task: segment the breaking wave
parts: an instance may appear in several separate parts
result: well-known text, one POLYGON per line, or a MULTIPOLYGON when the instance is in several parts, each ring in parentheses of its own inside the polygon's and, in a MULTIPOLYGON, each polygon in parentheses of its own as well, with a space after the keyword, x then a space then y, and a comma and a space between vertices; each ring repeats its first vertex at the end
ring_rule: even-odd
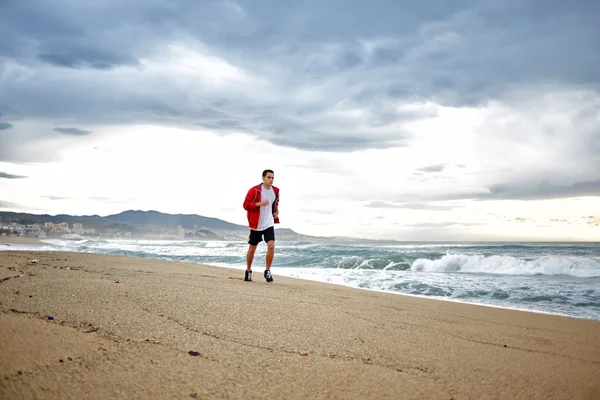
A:
POLYGON ((490 256, 479 255, 447 254, 438 259, 434 260, 420 258, 414 261, 410 270, 414 272, 471 273, 500 274, 507 275, 562 275, 578 277, 600 277, 600 261, 589 258, 547 257, 541 257, 528 260, 509 256, 496 255, 490 256))

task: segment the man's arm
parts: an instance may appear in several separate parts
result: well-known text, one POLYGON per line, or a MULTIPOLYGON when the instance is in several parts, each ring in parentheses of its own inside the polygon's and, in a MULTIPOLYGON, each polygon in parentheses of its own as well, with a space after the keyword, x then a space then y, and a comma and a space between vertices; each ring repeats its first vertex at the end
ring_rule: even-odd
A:
POLYGON ((244 201, 243 206, 244 209, 249 211, 253 209, 255 209, 261 206, 268 205, 268 200, 263 200, 260 202, 255 202, 255 189, 251 188, 248 192, 246 196, 244 201))
POLYGON ((252 187, 247 193, 243 203, 243 208, 248 211, 249 211, 256 208, 256 202, 254 202, 254 195, 252 187))
POLYGON ((278 207, 279 203, 279 193, 278 193, 275 205, 275 210, 273 214, 274 219, 277 220, 278 220, 278 215, 279 211, 278 207))

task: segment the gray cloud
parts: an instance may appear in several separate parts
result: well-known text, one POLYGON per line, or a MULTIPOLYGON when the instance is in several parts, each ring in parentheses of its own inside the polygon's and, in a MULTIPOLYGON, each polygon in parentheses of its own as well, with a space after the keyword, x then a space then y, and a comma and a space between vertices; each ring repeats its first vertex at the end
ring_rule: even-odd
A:
POLYGON ((459 206, 440 206, 432 205, 424 203, 410 203, 399 205, 391 204, 386 202, 378 201, 374 201, 364 206, 366 207, 375 208, 395 208, 417 210, 442 211, 452 210, 459 206))
POLYGON ((399 208, 399 206, 391 204, 384 202, 378 201, 374 201, 366 205, 365 206, 365 207, 376 208, 399 208))
POLYGON ((108 70, 123 65, 137 65, 137 60, 126 55, 113 53, 109 51, 94 49, 71 47, 68 53, 61 52, 43 53, 38 55, 39 59, 55 66, 79 69, 88 68, 103 70, 108 70))
POLYGON ((494 199, 509 199, 530 200, 577 197, 586 196, 600 196, 600 178, 599 180, 579 182, 569 185, 560 185, 546 182, 526 184, 502 185, 495 185, 491 187, 489 195, 481 195, 475 198, 479 200, 494 199))
POLYGON ((556 199, 590 196, 600 196, 600 179, 590 181, 584 181, 566 185, 562 185, 551 183, 547 181, 533 181, 496 184, 492 185, 488 188, 471 189, 467 188, 459 191, 451 188, 440 188, 436 191, 432 191, 402 194, 401 196, 397 196, 393 201, 402 202, 410 201, 414 202, 435 201, 462 200, 488 201, 495 200, 533 200, 556 199))
POLYGON ((56 200, 70 200, 73 198, 69 197, 57 196, 49 195, 45 195, 47 196, 42 196, 43 198, 47 198, 47 199, 55 201, 56 200))
POLYGON ((0 200, 0 208, 17 209, 22 209, 26 208, 25 206, 18 204, 6 201, 0 200))
POLYGON ((436 164, 438 165, 433 165, 427 166, 420 168, 418 168, 418 171, 427 172, 440 172, 444 170, 446 166, 443 164, 436 164))
MULTIPOLYGON (((512 170, 483 172, 474 170, 468 186, 436 180, 435 185, 425 181, 464 164, 428 164, 414 172, 413 182, 422 183, 422 190, 376 197, 402 206, 388 206, 416 210, 445 210, 453 207, 428 205, 430 201, 469 199, 482 200, 522 199, 527 200, 600 195, 600 107, 598 100, 600 93, 600 31, 598 2, 548 0, 542 9, 526 2, 506 0, 501 7, 491 2, 464 0, 405 5, 391 0, 372 3, 309 0, 291 5, 276 1, 208 1, 199 6, 194 1, 166 2, 129 1, 123 2, 32 3, 26 0, 0 4, 0 74, 4 90, 0 91, 0 113, 5 120, 21 121, 9 135, 0 135, 0 162, 49 161, 59 155, 49 146, 68 146, 66 137, 86 136, 91 132, 70 126, 93 126, 105 124, 153 123, 194 126, 225 134, 238 130, 275 144, 310 151, 345 152, 412 145, 406 124, 435 117, 438 109, 426 104, 438 104, 455 107, 501 104, 518 117, 531 116, 515 127, 513 115, 493 115, 481 125, 475 152, 497 138, 507 146, 489 151, 525 158, 514 160, 512 170), (589 96, 569 98, 563 106, 544 102, 545 94, 572 90, 591 92, 589 96), (27 128, 29 120, 46 120, 63 128, 49 129, 27 128), (564 124, 551 117, 558 108, 564 124), (536 153, 536 164, 526 158, 536 153)), ((317 158, 297 167, 325 173, 338 172, 339 166, 317 158)), ((346 197, 365 201, 368 194, 352 192, 346 197)), ((12 124, 0 122, 0 130, 13 128, 12 124)), ((374 202, 369 207, 386 207, 374 202)))
MULTIPOLYGON (((520 85, 599 85, 600 50, 597 2, 548 0, 542 10, 532 4, 511 0, 499 7, 492 2, 460 0, 449 3, 438 1, 408 5, 389 0, 383 0, 375 6, 367 2, 307 1, 291 5, 276 1, 211 1, 149 2, 141 0, 119 2, 32 3, 26 0, 2 3, 0 15, 0 71, 5 89, 0 94, 0 109, 8 115, 26 119, 53 118, 79 124, 134 123, 190 124, 220 132, 240 130, 279 145, 308 150, 342 151, 407 145, 411 139, 402 128, 405 123, 434 116, 433 111, 412 111, 401 107, 408 102, 434 102, 455 106, 486 104, 490 100, 505 98, 507 92, 520 85), (172 65, 155 66, 168 58, 164 53, 169 44, 179 44, 212 57, 197 64, 189 60, 190 69, 175 72, 172 65), (208 74, 194 73, 193 69, 218 58, 227 61, 228 69, 217 66, 210 71, 239 71, 241 79, 227 85, 211 81, 208 74)), ((177 54, 169 56, 179 62, 187 58, 177 54)))
POLYGON ((92 132, 91 131, 76 129, 78 128, 55 128, 54 131, 60 133, 69 135, 82 136, 88 135, 92 132))
POLYGON ((18 179, 27 178, 27 176, 15 175, 4 172, 0 172, 0 178, 11 179, 18 179))

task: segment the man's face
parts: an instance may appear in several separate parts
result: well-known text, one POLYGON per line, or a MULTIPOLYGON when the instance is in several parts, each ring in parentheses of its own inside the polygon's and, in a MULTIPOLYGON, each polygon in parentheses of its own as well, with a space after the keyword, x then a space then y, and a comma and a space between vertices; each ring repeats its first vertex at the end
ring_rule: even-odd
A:
POLYGON ((274 174, 269 172, 263 178, 263 184, 268 187, 272 186, 274 177, 274 174))

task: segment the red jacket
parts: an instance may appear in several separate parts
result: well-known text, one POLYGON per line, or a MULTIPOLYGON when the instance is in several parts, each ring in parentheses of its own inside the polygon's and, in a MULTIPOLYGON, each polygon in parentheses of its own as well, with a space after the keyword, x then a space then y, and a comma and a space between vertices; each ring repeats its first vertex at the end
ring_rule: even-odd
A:
MULTIPOLYGON (((262 183, 252 187, 248 191, 243 204, 243 208, 247 211, 248 224, 251 229, 257 229, 260 216, 260 207, 257 207, 255 204, 261 201, 261 189, 262 183)), ((272 211, 273 215, 278 209, 279 197, 279 190, 276 186, 271 186, 275 193, 275 200, 272 204, 272 211)), ((279 218, 278 217, 274 218, 274 223, 279 223, 279 218)))

